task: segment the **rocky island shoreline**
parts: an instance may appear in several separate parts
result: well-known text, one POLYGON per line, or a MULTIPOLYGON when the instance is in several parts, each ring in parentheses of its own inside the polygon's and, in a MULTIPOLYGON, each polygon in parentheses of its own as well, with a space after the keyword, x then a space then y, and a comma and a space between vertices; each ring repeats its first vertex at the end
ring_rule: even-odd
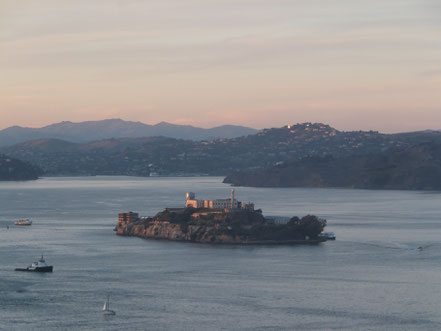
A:
POLYGON ((176 241, 185 241, 201 243, 230 244, 310 244, 326 241, 319 236, 327 222, 313 215, 308 215, 302 218, 293 217, 285 224, 276 224, 265 219, 259 211, 237 211, 233 212, 215 211, 188 207, 180 210, 167 208, 153 217, 138 217, 138 213, 121 213, 116 228, 116 234, 123 236, 133 236, 148 239, 162 239, 176 241))
POLYGON ((254 210, 254 204, 242 205, 234 199, 233 193, 232 199, 216 200, 199 200, 206 202, 205 206, 197 207, 198 202, 192 203, 198 200, 190 199, 187 194, 186 208, 167 208, 152 217, 139 217, 138 213, 131 212, 119 214, 118 224, 115 229, 117 235, 138 237, 146 239, 160 239, 176 241, 185 241, 199 243, 226 244, 313 244, 327 240, 320 236, 326 225, 326 221, 313 215, 308 215, 301 218, 295 216, 283 223, 279 223, 272 219, 263 217, 261 210, 254 210), (225 203, 227 206, 230 201, 234 208, 212 208, 213 205, 225 203))

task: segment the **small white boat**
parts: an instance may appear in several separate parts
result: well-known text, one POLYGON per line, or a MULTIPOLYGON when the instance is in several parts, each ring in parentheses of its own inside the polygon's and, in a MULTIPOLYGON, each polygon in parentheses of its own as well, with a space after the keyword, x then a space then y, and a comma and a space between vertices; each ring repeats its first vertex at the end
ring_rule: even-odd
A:
POLYGON ((32 225, 32 221, 31 221, 28 219, 22 219, 20 220, 15 220, 14 223, 16 226, 28 226, 32 225))
POLYGON ((107 295, 107 298, 104 304, 103 309, 103 314, 106 315, 114 315, 116 314, 115 311, 111 310, 110 311, 109 295, 107 295))
POLYGON ((330 240, 335 240, 336 238, 336 236, 334 232, 324 232, 320 234, 319 235, 318 237, 323 239, 330 240))

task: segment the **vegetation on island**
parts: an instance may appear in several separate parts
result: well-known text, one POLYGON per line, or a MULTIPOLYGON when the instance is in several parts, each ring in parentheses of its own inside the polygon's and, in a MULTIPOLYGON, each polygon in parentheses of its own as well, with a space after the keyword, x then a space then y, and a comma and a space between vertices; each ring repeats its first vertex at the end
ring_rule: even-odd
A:
POLYGON ((275 224, 265 218, 260 210, 253 211, 249 210, 228 211, 189 207, 181 209, 166 209, 149 218, 141 218, 129 224, 119 223, 116 229, 119 235, 131 235, 148 238, 179 240, 198 242, 221 243, 280 243, 310 240, 315 241, 326 225, 326 221, 313 215, 308 215, 301 218, 293 217, 285 224, 275 224))
POLYGON ((5 155, 0 154, 0 181, 13 181, 32 180, 37 179, 42 174, 42 170, 26 162, 11 158, 5 155))

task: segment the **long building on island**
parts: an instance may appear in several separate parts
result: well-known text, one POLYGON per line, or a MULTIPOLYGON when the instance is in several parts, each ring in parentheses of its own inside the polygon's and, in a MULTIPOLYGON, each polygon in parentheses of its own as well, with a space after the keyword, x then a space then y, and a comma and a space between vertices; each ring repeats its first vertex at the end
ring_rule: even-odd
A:
POLYGON ((186 192, 186 202, 185 207, 202 208, 212 209, 233 210, 241 209, 254 210, 254 203, 250 202, 243 204, 242 202, 235 199, 235 192, 232 188, 230 198, 225 199, 207 200, 202 200, 196 199, 195 193, 191 192, 186 192))
MULTIPOLYGON (((186 200, 185 207, 171 208, 166 208, 167 211, 179 213, 184 211, 184 209, 190 207, 198 209, 201 208, 205 210, 193 213, 193 218, 203 215, 229 213, 248 210, 249 211, 254 211, 254 202, 243 203, 235 198, 235 192, 233 188, 229 199, 203 200, 197 200, 195 197, 195 193, 191 192, 186 192, 186 200)), ((146 216, 141 216, 137 213, 131 211, 118 214, 118 224, 126 224, 149 219, 152 217, 146 216)))

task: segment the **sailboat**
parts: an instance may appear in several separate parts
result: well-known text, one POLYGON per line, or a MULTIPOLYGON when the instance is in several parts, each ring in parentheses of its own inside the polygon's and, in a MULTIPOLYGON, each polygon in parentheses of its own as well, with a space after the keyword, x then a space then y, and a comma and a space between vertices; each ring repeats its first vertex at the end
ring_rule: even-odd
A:
POLYGON ((103 314, 106 315, 113 315, 117 314, 114 312, 116 311, 110 310, 109 306, 110 308, 109 299, 109 295, 107 295, 107 298, 104 304, 103 309, 103 314))

